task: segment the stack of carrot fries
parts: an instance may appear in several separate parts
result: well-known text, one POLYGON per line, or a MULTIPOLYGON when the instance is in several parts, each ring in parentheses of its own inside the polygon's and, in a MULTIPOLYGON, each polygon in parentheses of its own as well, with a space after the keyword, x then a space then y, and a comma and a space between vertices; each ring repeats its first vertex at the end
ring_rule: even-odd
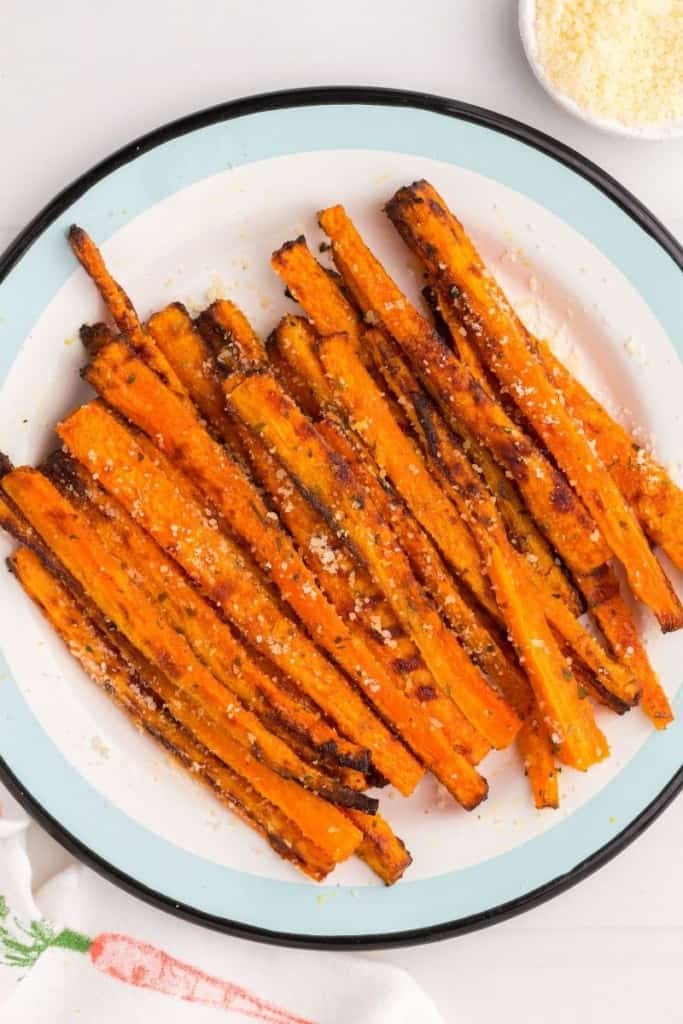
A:
POLYGON ((683 626, 683 608, 651 546, 658 545, 683 570, 683 491, 521 322, 461 225, 432 186, 423 181, 399 190, 386 207, 388 217, 423 266, 428 316, 411 304, 364 242, 341 205, 320 212, 336 271, 321 266, 302 237, 286 243, 272 256, 272 265, 305 315, 287 315, 264 342, 234 303, 222 298, 193 320, 180 303, 168 306, 143 323, 85 231, 71 228, 70 246, 102 295, 113 321, 80 329, 89 358, 83 374, 97 395, 57 424, 61 448, 37 469, 1 463, 0 523, 20 542, 9 566, 85 670, 127 714, 287 859, 316 881, 355 852, 388 885, 400 878, 412 858, 368 793, 389 783, 406 798, 429 771, 460 806, 471 811, 488 795, 481 764, 489 751, 517 744, 536 808, 558 807, 560 767, 585 770, 609 756, 609 744, 594 714, 597 703, 621 715, 638 704, 657 729, 665 728, 673 714, 636 629, 614 567, 620 562, 634 597, 651 609, 664 632, 683 626))

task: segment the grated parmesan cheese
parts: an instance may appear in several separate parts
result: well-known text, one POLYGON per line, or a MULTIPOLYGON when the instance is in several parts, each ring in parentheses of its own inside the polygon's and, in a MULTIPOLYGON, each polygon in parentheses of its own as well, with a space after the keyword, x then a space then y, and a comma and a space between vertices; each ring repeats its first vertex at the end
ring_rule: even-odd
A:
POLYGON ((535 32, 540 64, 554 88, 591 115, 636 128, 670 122, 683 118, 683 0, 536 0, 535 32))

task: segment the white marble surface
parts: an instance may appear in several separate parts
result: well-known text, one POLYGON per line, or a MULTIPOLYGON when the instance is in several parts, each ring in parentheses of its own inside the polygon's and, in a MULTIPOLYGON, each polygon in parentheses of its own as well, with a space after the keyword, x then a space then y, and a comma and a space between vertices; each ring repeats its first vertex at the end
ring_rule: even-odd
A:
MULTIPOLYGON (((3 0, 0 39, 0 248, 54 193, 88 166, 137 135, 175 117, 226 99, 266 90, 312 84, 371 84, 431 91, 490 107, 525 121, 576 147, 619 179, 651 208, 678 237, 683 237, 683 142, 647 143, 602 135, 564 113, 542 92, 525 63, 517 35, 515 0, 346 1, 340 5, 300 0, 288 2, 130 2, 102 5, 70 0, 57 4, 3 0)), ((488 930, 436 945, 372 955, 408 968, 433 997, 447 1021, 576 1022, 578 1017, 635 1022, 658 1011, 665 1022, 682 1019, 676 974, 683 949, 683 884, 679 865, 683 840, 683 803, 677 801, 634 845, 582 885, 525 915, 488 930)), ((39 882, 69 859, 36 827, 30 838, 39 882)))

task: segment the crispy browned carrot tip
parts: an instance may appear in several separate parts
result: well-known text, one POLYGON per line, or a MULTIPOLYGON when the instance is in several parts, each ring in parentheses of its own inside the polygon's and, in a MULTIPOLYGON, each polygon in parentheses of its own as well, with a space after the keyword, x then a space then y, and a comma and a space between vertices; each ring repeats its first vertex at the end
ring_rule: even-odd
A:
MULTIPOLYGON (((285 780, 296 779, 292 793, 292 808, 284 809, 306 831, 303 824, 312 812, 319 823, 308 837, 320 842, 320 800, 303 788, 306 784, 325 790, 325 796, 332 799, 337 791, 341 801, 353 804, 357 795, 312 771, 284 743, 264 729, 256 718, 204 668, 187 644, 159 614, 159 609, 132 580, 129 573, 102 543, 89 523, 46 477, 34 470, 23 468, 14 471, 2 480, 2 487, 40 535, 47 546, 84 589, 100 610, 158 670, 172 677, 176 687, 202 704, 222 726, 222 732, 252 758, 258 757, 281 774, 285 780)), ((342 857, 353 851, 360 837, 343 830, 335 835, 340 844, 335 850, 342 857)), ((334 826, 346 819, 330 804, 326 820, 334 826)), ((332 842, 324 848, 330 853, 336 848, 332 842)), ((306 828, 314 829, 309 819, 306 828)))
POLYGON ((549 378, 564 397, 568 410, 583 426, 589 438, 594 442, 599 455, 624 496, 633 506, 643 527, 653 542, 662 548, 677 567, 683 569, 683 491, 674 483, 661 465, 639 444, 629 434, 567 369, 552 352, 548 344, 527 332, 527 342, 540 360, 549 378))
POLYGON ((334 861, 317 847, 274 805, 260 796, 252 786, 212 754, 171 717, 148 685, 156 678, 153 669, 140 659, 136 665, 131 664, 111 644, 110 633, 105 636, 64 584, 53 575, 32 551, 22 547, 12 556, 11 566, 26 592, 39 607, 51 625, 92 680, 109 693, 137 727, 143 728, 188 769, 194 778, 208 786, 215 796, 266 839, 278 854, 291 861, 312 879, 321 880, 334 868, 334 861))
MULTIPOLYGON (((212 526, 190 495, 174 479, 162 455, 144 451, 132 434, 96 403, 79 409, 59 426, 60 435, 73 455, 94 473, 110 460, 110 468, 99 480, 154 537, 163 549, 172 554, 208 597, 236 625, 253 646, 291 677, 328 715, 344 735, 371 751, 374 766, 404 793, 410 793, 421 776, 421 767, 376 717, 344 677, 326 660, 305 634, 282 610, 260 579, 250 570, 240 549, 226 535, 212 526)), ((367 686, 378 684, 373 677, 366 678, 367 686)))
MULTIPOLYGON (((520 614, 525 600, 533 594, 522 573, 514 574, 519 565, 517 555, 509 545, 490 493, 478 480, 469 462, 463 455, 453 469, 451 481, 455 486, 461 514, 472 528, 491 579, 502 615, 534 686, 538 700, 551 709, 548 716, 557 732, 564 737, 574 731, 569 744, 573 751, 568 755, 581 768, 593 763, 606 746, 592 719, 585 715, 580 728, 568 714, 578 710, 562 676, 567 666, 551 634, 542 609, 529 609, 526 618, 520 614)), ((321 342, 321 357, 332 380, 339 382, 341 401, 353 405, 353 415, 363 422, 362 429, 381 463, 388 466, 386 446, 400 451, 401 436, 372 381, 343 337, 331 336, 321 342)), ((444 549, 442 531, 437 520, 425 524, 439 546, 444 549)), ((558 601, 558 606, 574 623, 573 615, 558 601)))
POLYGON ((315 259, 308 248, 304 237, 300 236, 296 240, 287 242, 272 255, 271 265, 285 283, 291 295, 302 306, 320 334, 343 332, 356 341, 359 334, 359 321, 356 312, 326 271, 315 259))
POLYGON ((83 324, 79 331, 80 338, 83 345, 87 352, 91 355, 95 354, 100 348, 114 337, 114 333, 108 325, 101 322, 93 324, 83 324))
POLYGON ((72 250, 86 272, 97 288, 111 316, 119 330, 156 370, 171 388, 181 396, 185 395, 182 386, 170 365, 144 330, 132 302, 124 290, 114 279, 109 272, 97 246, 85 230, 76 225, 71 225, 68 237, 72 250))
POLYGON ((218 680, 235 693, 265 726, 298 751, 310 747, 311 763, 353 769, 338 776, 351 788, 361 790, 368 788, 363 773, 369 770, 369 753, 344 740, 322 720, 322 716, 304 707, 289 694, 278 677, 264 671, 256 665, 243 645, 236 640, 230 629, 188 581, 175 562, 166 556, 150 536, 144 532, 115 500, 107 496, 86 471, 62 452, 57 452, 48 462, 44 471, 87 518, 102 540, 121 562, 136 566, 136 580, 150 597, 162 605, 163 611, 175 629, 185 637, 196 655, 218 680))
POLYGON ((231 300, 219 299, 201 314, 198 323, 207 341, 211 344, 220 363, 226 358, 238 365, 240 369, 256 368, 265 361, 265 350, 261 339, 257 336, 243 312, 231 300))
POLYGON ((504 388, 508 389, 514 401, 566 474, 625 570, 634 594, 654 612, 664 632, 683 627, 683 607, 652 551, 630 506, 567 408, 538 358, 530 358, 525 331, 511 310, 509 303, 487 270, 463 228, 431 186, 425 182, 399 191, 387 206, 388 214, 408 245, 421 257, 434 277, 453 297, 477 345, 482 359, 504 388))
POLYGON ((275 375, 305 414, 312 419, 317 419, 322 415, 323 409, 316 399, 310 384, 286 359, 277 344, 276 331, 273 331, 267 340, 267 350, 268 360, 271 370, 275 375))
POLYGON ((603 632, 613 654, 637 679, 641 686, 640 702, 641 708, 657 729, 664 729, 674 718, 669 701, 651 664, 637 630, 630 610, 621 593, 618 580, 612 569, 608 567, 603 573, 583 578, 578 582, 586 596, 591 614, 603 632))
POLYGON ((381 393, 344 335, 332 335, 322 339, 320 346, 320 357, 335 391, 338 402, 344 409, 351 425, 374 453, 382 470, 386 473, 420 524, 433 538, 452 567, 486 608, 495 613, 497 609, 490 587, 482 571, 480 553, 460 514, 430 474, 421 454, 415 445, 402 431, 394 419, 381 393))
POLYGON ((525 722, 517 738, 517 745, 524 762, 524 769, 530 784, 536 809, 559 808, 559 794, 558 775, 554 757, 552 741, 546 728, 538 715, 531 715, 525 722))
POLYGON ((409 358, 427 390, 431 392, 452 428, 457 432, 460 422, 488 448, 504 470, 517 482, 536 521, 574 572, 590 572, 608 559, 610 553, 598 535, 593 541, 595 525, 565 479, 483 389, 429 324, 410 303, 365 245, 342 207, 332 207, 319 215, 321 226, 333 240, 334 259, 361 308, 392 335, 409 358))
MULTIPOLYGON (((87 380, 111 403, 159 443, 224 518, 232 530, 247 543, 259 563, 267 570, 282 594, 320 644, 365 692, 370 702, 376 705, 380 689, 393 685, 364 643, 350 632, 321 591, 316 580, 246 474, 206 432, 192 411, 162 384, 156 375, 124 346, 114 342, 101 351, 87 370, 87 380)), ((342 731, 365 746, 367 737, 372 737, 372 758, 378 770, 404 793, 410 793, 422 774, 419 764, 364 704, 361 698, 339 677, 347 705, 352 701, 356 734, 342 731)), ((334 670, 320 655, 311 667, 321 676, 334 670)), ((264 636, 257 623, 250 622, 251 636, 264 636)), ((299 630, 300 643, 313 648, 299 630)), ((326 703, 334 703, 330 693, 326 703)))
POLYGON ((274 450, 300 488, 322 509, 338 531, 345 531, 368 565, 378 585, 390 602, 403 626, 416 643, 440 688, 450 696, 451 687, 455 692, 456 702, 474 725, 494 744, 505 745, 514 737, 518 724, 516 716, 488 685, 467 657, 454 636, 445 627, 414 577, 408 561, 378 509, 353 477, 347 463, 329 448, 272 377, 262 374, 244 378, 230 393, 230 401, 238 413, 274 450), (261 402, 262 418, 256 414, 261 402))
POLYGON ((398 881, 412 862, 412 857, 401 839, 396 836, 388 822, 379 814, 369 816, 349 810, 348 815, 354 823, 363 833, 364 837, 356 852, 381 879, 387 885, 392 885, 398 881))
MULTIPOLYGON (((493 459, 489 451, 481 445, 463 428, 460 433, 471 460, 478 466, 485 481, 495 497, 509 537, 514 547, 527 558, 531 569, 541 578, 549 592, 559 597, 578 615, 583 611, 579 595, 570 582, 562 566, 557 564, 557 556, 532 518, 516 485, 493 459)), ((473 345, 469 341, 465 329, 455 316, 452 305, 432 288, 426 288, 426 292, 435 317, 439 318, 446 336, 457 355, 487 392, 501 402, 504 397, 493 386, 482 367, 473 345)))

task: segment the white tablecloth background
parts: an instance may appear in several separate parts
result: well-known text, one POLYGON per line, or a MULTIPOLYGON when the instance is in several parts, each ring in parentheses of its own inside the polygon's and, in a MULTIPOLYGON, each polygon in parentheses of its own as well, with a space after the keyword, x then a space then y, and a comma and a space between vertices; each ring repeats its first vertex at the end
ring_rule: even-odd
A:
MULTIPOLYGON (((661 144, 628 141, 601 134, 568 117, 541 92, 524 61, 517 36, 515 0, 346 0, 341 4, 308 0, 241 2, 237 0, 120 0, 115 4, 2 0, 0 28, 0 249, 55 192, 90 165, 139 134, 180 115, 226 99, 267 90, 313 84, 383 85, 435 92, 493 108, 527 122, 572 145, 608 170, 648 205, 680 239, 683 235, 683 141, 661 144)), ((486 931, 432 946, 371 954, 381 960, 406 967, 433 998, 448 1023, 475 1019, 480 1024, 503 1020, 567 1024, 602 1017, 625 1024, 655 1017, 667 1022, 681 1019, 679 973, 683 942, 683 802, 678 801, 628 850, 579 887, 521 917, 486 931)), ((38 883, 70 860, 37 826, 30 827, 29 846, 38 883)))

